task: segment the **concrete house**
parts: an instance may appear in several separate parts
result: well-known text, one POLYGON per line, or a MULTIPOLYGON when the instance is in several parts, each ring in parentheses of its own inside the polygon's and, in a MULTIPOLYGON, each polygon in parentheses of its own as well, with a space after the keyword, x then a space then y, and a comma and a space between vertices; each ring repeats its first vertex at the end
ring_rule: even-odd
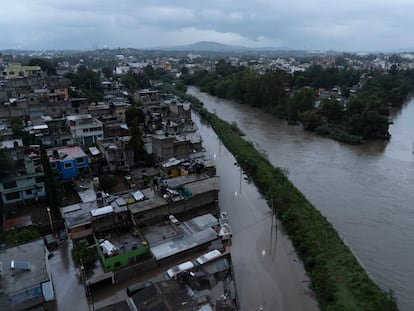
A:
POLYGON ((24 77, 40 76, 41 72, 41 67, 39 66, 28 66, 22 65, 18 63, 12 63, 7 66, 6 65, 6 69, 3 73, 3 76, 7 79, 16 79, 24 77))
POLYGON ((29 243, 6 249, 1 251, 0 262, 1 271, 0 278, 0 302, 1 310, 24 310, 39 306, 40 307, 45 303, 55 299, 52 280, 48 258, 48 252, 42 239, 38 239, 29 243))
POLYGON ((77 115, 67 116, 66 119, 71 133, 72 139, 72 143, 75 145, 87 145, 95 143, 100 139, 103 138, 103 126, 102 122, 92 117, 92 116, 88 114, 86 115, 77 115))
POLYGON ((0 142, 0 148, 5 149, 10 159, 13 163, 13 166, 2 170, 2 174, 0 174, 0 190, 1 202, 5 207, 22 206, 29 204, 45 197, 44 176, 43 169, 40 162, 40 158, 39 154, 33 153, 25 156, 23 144, 21 139, 17 139, 18 140, 4 141, 0 142))
POLYGON ((98 141, 97 144, 98 148, 107 162, 108 170, 112 172, 118 170, 123 169, 127 169, 132 167, 134 163, 134 159, 133 150, 127 147, 129 142, 130 138, 129 136, 125 136, 119 137, 106 138, 98 141))
POLYGON ((80 176, 80 175, 89 173, 89 161, 88 157, 84 151, 80 147, 76 146, 70 147, 62 147, 50 149, 46 149, 47 153, 51 167, 57 180, 68 180, 80 176))
POLYGON ((174 157, 178 159, 187 159, 189 155, 191 150, 190 145, 191 142, 184 137, 179 135, 168 135, 168 133, 160 133, 152 136, 152 153, 155 159, 161 162, 166 161, 171 158, 174 157))
POLYGON ((67 126, 66 122, 66 118, 52 118, 48 116, 45 116, 41 118, 45 121, 43 122, 48 126, 49 132, 49 136, 50 146, 55 147, 67 145, 71 140, 72 139, 71 134, 67 126))

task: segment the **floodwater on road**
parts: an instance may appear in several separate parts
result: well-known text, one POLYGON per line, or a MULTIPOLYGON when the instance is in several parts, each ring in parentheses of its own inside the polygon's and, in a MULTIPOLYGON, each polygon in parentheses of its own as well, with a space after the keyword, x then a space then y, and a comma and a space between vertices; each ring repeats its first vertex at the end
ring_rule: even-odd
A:
POLYGON ((267 203, 258 192, 255 186, 247 182, 245 176, 238 166, 236 166, 234 157, 222 144, 209 125, 200 122, 199 116, 193 115, 192 119, 197 125, 203 138, 203 144, 210 158, 216 161, 217 173, 220 177, 220 185, 219 202, 220 210, 228 213, 233 233, 231 251, 237 289, 241 310, 245 311, 256 310, 286 310, 305 311, 319 310, 312 292, 309 288, 310 282, 296 253, 291 242, 286 235, 281 232, 280 227, 271 214, 267 203))
MULTIPOLYGON (((395 292, 400 310, 405 311, 412 310, 414 303, 414 270, 412 266, 414 259, 414 190, 414 156, 413 152, 414 130, 414 102, 410 101, 401 109, 392 115, 394 124, 390 125, 391 140, 370 142, 356 146, 347 145, 303 131, 301 127, 287 125, 285 121, 279 120, 257 109, 230 101, 217 98, 201 92, 196 87, 189 87, 188 93, 198 97, 207 109, 226 121, 235 122, 246 135, 246 139, 252 141, 265 153, 274 165, 287 169, 289 178, 298 188, 334 226, 364 266, 372 278, 385 290, 391 289, 395 292)), ((250 251, 257 247, 256 244, 248 249, 238 249, 234 247, 232 251, 246 257, 250 251)), ((224 183, 227 176, 220 175, 224 183)), ((235 242, 238 238, 236 233, 235 242)))

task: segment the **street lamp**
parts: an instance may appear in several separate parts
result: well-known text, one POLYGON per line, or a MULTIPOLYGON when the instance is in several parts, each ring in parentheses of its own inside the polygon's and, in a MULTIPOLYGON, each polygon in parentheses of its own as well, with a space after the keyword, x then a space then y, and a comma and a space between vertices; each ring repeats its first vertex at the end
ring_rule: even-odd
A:
POLYGON ((51 211, 49 207, 47 207, 47 210, 50 224, 52 231, 53 234, 54 232, 54 227, 50 211, 51 211))

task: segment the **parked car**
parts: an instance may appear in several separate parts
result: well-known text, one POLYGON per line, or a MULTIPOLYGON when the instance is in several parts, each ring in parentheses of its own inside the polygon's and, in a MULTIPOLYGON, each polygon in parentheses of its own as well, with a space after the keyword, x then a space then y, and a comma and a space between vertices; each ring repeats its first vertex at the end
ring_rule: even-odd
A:
POLYGON ((221 256, 221 252, 218 250, 216 249, 206 253, 199 257, 195 260, 196 264, 201 265, 205 263, 221 256))
POLYGON ((169 215, 169 220, 171 224, 175 225, 179 225, 179 222, 174 215, 169 215))
POLYGON ((174 266, 167 270, 164 276, 164 278, 168 280, 174 278, 175 278, 181 273, 187 271, 195 267, 194 262, 188 261, 185 262, 180 264, 176 266, 174 266))

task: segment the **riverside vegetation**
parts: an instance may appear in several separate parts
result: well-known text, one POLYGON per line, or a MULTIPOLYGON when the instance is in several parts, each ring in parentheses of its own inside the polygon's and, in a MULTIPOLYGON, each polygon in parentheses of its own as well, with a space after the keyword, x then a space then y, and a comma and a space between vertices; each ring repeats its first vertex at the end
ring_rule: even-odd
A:
POLYGON ((273 208, 303 261, 306 270, 312 282, 312 288, 316 295, 321 310, 350 311, 390 311, 397 310, 396 300, 392 291, 386 292, 380 289, 370 278, 366 272, 329 222, 301 193, 288 179, 283 170, 272 165, 263 154, 256 150, 253 144, 242 137, 239 130, 235 130, 235 126, 227 123, 205 109, 200 101, 195 97, 176 90, 170 85, 164 85, 165 90, 173 91, 177 95, 192 102, 195 110, 199 112, 200 116, 209 122, 225 146, 236 158, 240 166, 254 183, 262 195, 267 199, 269 206, 273 208))
POLYGON ((254 70, 246 67, 236 67, 220 59, 213 72, 200 71, 182 76, 182 80, 187 84, 194 84, 204 91, 219 97, 234 100, 242 104, 247 104, 259 108, 280 118, 285 119, 291 124, 301 123, 305 129, 347 143, 353 144, 360 143, 367 139, 388 139, 389 113, 391 107, 398 107, 402 105, 414 87, 414 70, 399 70, 395 65, 389 71, 371 70, 362 71, 353 69, 323 68, 318 65, 311 66, 306 72, 297 72, 292 75, 282 71, 271 71, 261 74, 254 70), (321 90, 331 90, 328 96, 320 96, 321 90), (355 95, 351 93, 351 89, 358 84, 358 90, 355 95))

